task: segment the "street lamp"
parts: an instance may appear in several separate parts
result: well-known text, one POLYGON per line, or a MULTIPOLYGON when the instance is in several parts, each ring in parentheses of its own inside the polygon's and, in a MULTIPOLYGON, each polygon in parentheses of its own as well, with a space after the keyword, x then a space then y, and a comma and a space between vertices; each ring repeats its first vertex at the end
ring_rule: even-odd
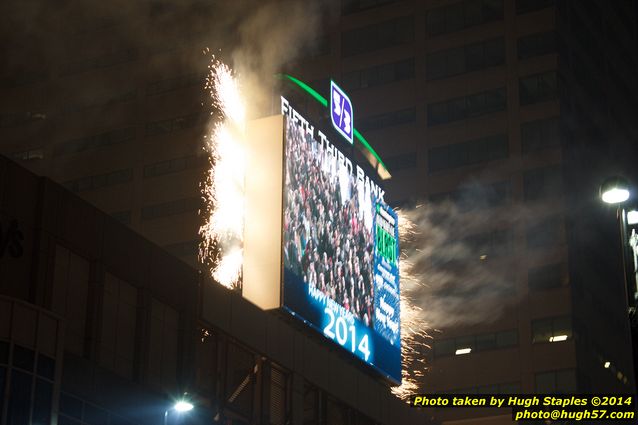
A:
POLYGON ((186 400, 179 400, 171 407, 164 412, 164 425, 167 425, 167 421, 169 410, 173 410, 179 414, 185 413, 193 409, 194 405, 188 401, 186 400))
POLYGON ((612 204, 618 204, 624 202, 628 199, 630 194, 628 181, 621 177, 615 176, 604 181, 600 189, 600 196, 605 203, 612 204))

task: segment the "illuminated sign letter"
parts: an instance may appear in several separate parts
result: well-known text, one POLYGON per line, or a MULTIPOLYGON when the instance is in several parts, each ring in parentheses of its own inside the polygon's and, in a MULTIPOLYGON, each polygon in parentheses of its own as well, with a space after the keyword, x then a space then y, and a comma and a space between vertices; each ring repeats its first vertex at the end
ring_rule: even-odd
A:
POLYGON ((331 100, 330 104, 331 112, 331 120, 334 127, 338 132, 352 144, 353 142, 353 131, 354 127, 353 118, 353 108, 350 100, 343 90, 336 85, 333 80, 331 83, 331 100))

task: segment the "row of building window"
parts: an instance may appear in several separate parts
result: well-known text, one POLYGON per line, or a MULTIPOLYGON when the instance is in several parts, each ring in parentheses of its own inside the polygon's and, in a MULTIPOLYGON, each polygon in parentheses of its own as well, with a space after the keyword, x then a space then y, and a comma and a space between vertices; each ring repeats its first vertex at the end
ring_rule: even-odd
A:
POLYGON ((141 220, 151 220, 163 217, 186 213, 189 212, 197 211, 201 205, 201 199, 198 197, 191 197, 147 206, 142 208, 141 213, 141 220))
POLYGON ((503 0, 466 0, 457 3, 433 9, 428 11, 426 17, 426 30, 429 35, 434 36, 459 31, 471 27, 503 19, 503 0))
POLYGON ((510 199, 511 189, 510 181, 501 181, 496 183, 481 184, 477 183, 464 186, 461 188, 451 191, 437 193, 429 196, 429 201, 435 203, 450 202, 454 203, 461 212, 497 207, 502 205, 510 199))
POLYGON ((133 423, 103 408, 90 403, 86 402, 67 393, 61 391, 59 403, 59 408, 58 425, 133 425, 133 423))
MULTIPOLYGON (((177 378, 178 344, 178 330, 179 313, 173 308, 151 297, 150 308, 142 308, 139 288, 106 272, 104 276, 104 283, 92 289, 103 292, 100 298, 100 309, 90 309, 101 313, 97 319, 100 326, 98 334, 95 359, 99 365, 131 381, 135 375, 135 359, 137 350, 147 350, 148 362, 143 374, 147 383, 157 389, 173 388, 177 378), (140 344, 137 324, 140 311, 144 311, 150 327, 144 345, 140 344)), ((64 342, 66 351, 81 357, 92 356, 93 350, 87 351, 87 338, 94 337, 94 328, 87 326, 87 305, 97 302, 90 296, 91 282, 91 266, 88 260, 57 244, 55 252, 55 262, 51 308, 55 313, 65 318, 66 325, 64 342)))
POLYGON ((196 126, 204 115, 200 113, 194 113, 196 114, 191 114, 147 123, 145 129, 146 136, 152 136, 168 134, 172 132, 178 131, 196 126))
POLYGON ((386 48, 410 43, 414 41, 414 20, 412 16, 406 16, 359 28, 341 33, 341 51, 342 57, 347 57, 370 52, 386 48))
MULTIPOLYGON (((499 88, 436 103, 429 104, 427 108, 429 126, 433 126, 457 121, 505 110, 507 105, 506 88, 499 88)), ((521 78, 519 82, 519 97, 521 105, 527 105, 556 99, 558 92, 558 85, 556 72, 552 71, 521 78)))
POLYGON ((125 183, 131 181, 133 177, 133 169, 124 169, 102 174, 94 175, 81 178, 65 182, 63 184, 66 188, 74 192, 79 192, 89 190, 93 190, 125 183))
POLYGON ((472 387, 468 387, 449 390, 441 391, 437 391, 437 394, 476 394, 480 395, 485 394, 500 394, 504 395, 513 394, 521 394, 521 385, 517 382, 508 382, 506 383, 492 384, 472 387))
POLYGON ((451 355, 460 355, 469 354, 473 352, 513 347, 518 345, 518 330, 509 330, 461 337, 445 339, 435 341, 433 349, 434 357, 439 357, 451 355))
MULTIPOLYGON (((81 138, 62 143, 56 146, 53 151, 53 156, 59 156, 87 151, 106 147, 127 142, 135 138, 135 127, 131 126, 81 138)), ((193 127, 201 121, 202 114, 196 113, 148 123, 146 125, 146 135, 150 136, 166 134, 177 131, 193 127)))
POLYGON ((55 360, 43 354, 19 345, 0 340, 0 418, 2 418, 5 410, 5 390, 8 389, 9 397, 6 407, 6 424, 39 423, 49 423, 51 418, 53 390, 53 383, 55 375, 55 360))
MULTIPOLYGON (((537 373, 534 375, 535 381, 535 394, 574 394, 577 390, 577 383, 576 374, 574 369, 563 369, 537 373)), ((520 383, 517 382, 513 383, 505 383, 455 389, 436 392, 443 394, 519 394, 522 392, 520 383)))
POLYGON ((562 286, 565 282, 565 275, 563 274, 564 264, 562 263, 554 263, 532 268, 528 270, 528 286, 531 291, 537 291, 550 289, 562 286))
POLYGON ((373 87, 414 78, 415 74, 414 58, 389 63, 347 73, 343 74, 342 83, 343 88, 349 91, 353 91, 359 89, 373 87))
POLYGON ((361 131, 372 131, 399 125, 412 123, 416 121, 416 110, 415 106, 410 108, 407 108, 370 116, 362 118, 357 120, 357 129, 361 131))
POLYGON ((175 158, 150 164, 145 166, 143 172, 144 178, 149 178, 183 171, 189 169, 196 169, 204 167, 208 162, 208 158, 205 156, 190 155, 190 156, 175 158))
POLYGON ((346 15, 363 11, 373 8, 394 3, 395 3, 401 0, 342 0, 342 15, 346 15))
MULTIPOLYGON (((442 357, 452 355, 464 355, 481 351, 513 347, 518 345, 518 330, 508 330, 504 331, 444 339, 435 341, 433 348, 433 353, 435 357, 442 357)), ((566 316, 555 317, 532 320, 531 324, 532 328, 532 343, 556 343, 566 341, 573 338, 571 317, 566 316)))
POLYGON ((65 76, 77 74, 91 70, 105 68, 133 61, 137 59, 138 53, 136 49, 128 49, 97 57, 89 59, 85 59, 69 63, 62 68, 61 75, 65 76))
POLYGON ((414 168, 417 166, 417 152, 411 152, 386 158, 385 163, 388 168, 391 172, 405 169, 414 168))
POLYGON ((137 89, 126 90, 116 94, 110 94, 97 99, 93 99, 88 102, 76 104, 71 104, 61 107, 61 114, 69 114, 88 110, 90 109, 107 108, 112 106, 130 102, 136 99, 137 95, 137 89))
POLYGON ((156 81, 147 84, 146 91, 146 96, 152 96, 166 93, 194 86, 201 86, 203 87, 206 77, 200 74, 190 74, 156 81))
POLYGON ((455 168, 468 166, 506 158, 509 156, 509 148, 507 134, 498 134, 477 139, 454 144, 436 147, 428 150, 428 169, 429 173, 455 168))
POLYGON ((497 38, 428 54, 426 60, 426 78, 429 80, 439 79, 462 74, 505 64, 505 52, 504 37, 497 38))
POLYGON ((429 104, 427 107, 428 125, 431 126, 453 122, 479 116, 486 114, 505 110, 507 103, 506 92, 505 88, 498 88, 474 94, 441 102, 429 104))
POLYGON ((54 147, 53 154, 55 156, 59 156, 87 151, 106 147, 127 142, 135 138, 135 127, 131 126, 81 138, 62 143, 54 147))

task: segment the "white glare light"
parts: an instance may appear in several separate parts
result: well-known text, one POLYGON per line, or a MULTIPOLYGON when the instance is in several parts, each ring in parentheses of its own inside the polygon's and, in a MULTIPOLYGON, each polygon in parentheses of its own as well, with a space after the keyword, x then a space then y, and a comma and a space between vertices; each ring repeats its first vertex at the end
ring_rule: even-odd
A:
POLYGON ((631 225, 638 224, 638 211, 634 210, 632 210, 627 213, 627 224, 631 225))
POLYGON ((559 342, 564 341, 568 339, 568 336, 566 335, 556 335, 558 336, 553 336, 549 338, 549 341, 552 342, 559 342))
POLYGON ((472 349, 470 348, 464 348, 460 349, 457 349, 455 353, 457 355, 469 354, 470 353, 472 349))
POLYGON ((610 367, 611 363, 608 361, 607 360, 604 364, 604 368, 608 369, 610 367))
POLYGON ((614 188, 607 191, 602 194, 602 200, 607 203, 613 204, 620 203, 626 201, 629 197, 629 191, 625 189, 614 188))
POLYGON ((192 410, 194 406, 190 403, 185 401, 179 401, 174 405, 174 409, 178 412, 186 412, 192 410))

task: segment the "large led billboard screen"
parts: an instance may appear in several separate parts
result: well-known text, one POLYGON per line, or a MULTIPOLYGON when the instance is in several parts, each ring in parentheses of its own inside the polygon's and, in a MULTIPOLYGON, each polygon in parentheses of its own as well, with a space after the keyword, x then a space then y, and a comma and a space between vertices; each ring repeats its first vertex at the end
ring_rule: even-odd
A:
POLYGON ((384 192, 364 170, 328 140, 326 136, 302 117, 282 97, 282 111, 286 117, 284 122, 283 219, 282 249, 283 275, 283 308, 362 360, 392 381, 399 383, 401 379, 400 303, 398 259, 399 255, 397 214, 384 202, 384 192))

